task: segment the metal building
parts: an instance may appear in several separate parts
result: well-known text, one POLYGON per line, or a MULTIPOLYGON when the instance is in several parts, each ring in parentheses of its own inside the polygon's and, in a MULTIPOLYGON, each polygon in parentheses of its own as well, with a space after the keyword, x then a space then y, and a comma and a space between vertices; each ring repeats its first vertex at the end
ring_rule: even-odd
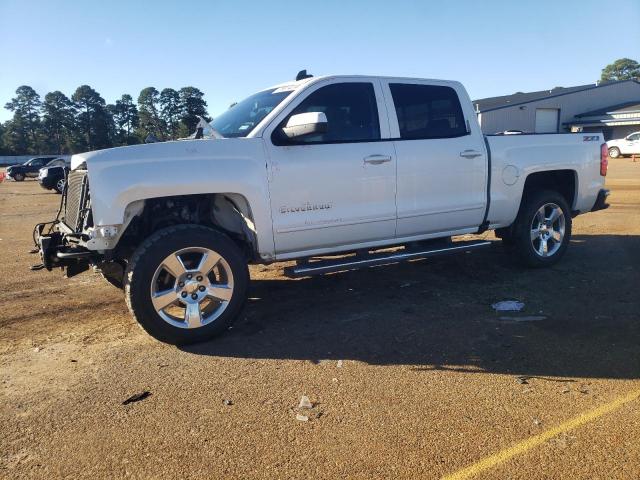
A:
POLYGON ((475 100, 474 104, 483 133, 492 134, 509 130, 516 130, 528 133, 557 133, 574 131, 597 132, 602 131, 606 139, 621 138, 634 131, 640 131, 640 80, 626 80, 564 88, 559 86, 551 90, 526 93, 520 92, 511 95, 475 100))

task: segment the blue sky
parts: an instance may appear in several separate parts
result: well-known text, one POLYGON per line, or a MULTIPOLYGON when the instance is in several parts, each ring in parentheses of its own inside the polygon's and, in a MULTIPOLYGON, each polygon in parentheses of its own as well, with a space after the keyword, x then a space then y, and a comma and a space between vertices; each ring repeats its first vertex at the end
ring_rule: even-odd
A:
MULTIPOLYGON (((619 57, 640 58, 640 0, 576 1, 402 1, 348 1, 294 2, 140 1, 0 0, 0 106, 4 106, 19 85, 31 85, 43 96, 47 91, 60 90, 70 96, 80 84, 90 84, 110 103, 126 92, 136 97, 141 89, 150 85, 159 88, 193 85, 203 90, 212 116, 224 111, 228 105, 262 88, 293 78, 298 70, 306 68, 313 74, 373 74, 462 80, 473 98, 589 83, 598 80, 601 68, 619 57)), ((11 113, 1 107, 0 120, 10 119, 11 113)))

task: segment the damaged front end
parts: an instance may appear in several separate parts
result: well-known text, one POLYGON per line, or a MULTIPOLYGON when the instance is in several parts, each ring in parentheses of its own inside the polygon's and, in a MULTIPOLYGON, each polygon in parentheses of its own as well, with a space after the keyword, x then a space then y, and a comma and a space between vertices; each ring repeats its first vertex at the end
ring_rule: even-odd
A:
POLYGON ((96 265, 101 259, 102 255, 98 252, 86 248, 86 242, 90 240, 90 235, 93 226, 87 169, 77 169, 67 174, 66 185, 56 218, 52 221, 37 224, 34 229, 33 236, 36 247, 31 253, 40 253, 42 264, 31 266, 32 270, 46 269, 50 271, 54 268, 60 267, 66 270, 66 276, 71 277, 89 269, 89 265, 96 265))

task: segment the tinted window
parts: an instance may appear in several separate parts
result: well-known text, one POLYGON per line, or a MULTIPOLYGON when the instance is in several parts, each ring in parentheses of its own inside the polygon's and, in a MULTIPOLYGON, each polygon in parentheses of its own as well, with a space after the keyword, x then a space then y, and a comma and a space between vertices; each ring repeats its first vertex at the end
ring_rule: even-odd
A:
POLYGON ((455 90, 450 87, 408 84, 389 84, 395 106, 400 130, 401 139, 416 139, 445 138, 462 136, 468 134, 460 103, 455 90))
POLYGON ((636 133, 638 134, 633 134, 628 137, 628 140, 635 141, 640 139, 640 133, 636 133))
POLYGON ((289 116, 281 125, 282 128, 292 115, 309 112, 324 112, 328 122, 328 131, 324 133, 295 139, 295 143, 322 143, 345 142, 368 141, 380 139, 380 132, 378 114, 374 89, 372 83, 340 83, 323 87, 310 94, 289 116))

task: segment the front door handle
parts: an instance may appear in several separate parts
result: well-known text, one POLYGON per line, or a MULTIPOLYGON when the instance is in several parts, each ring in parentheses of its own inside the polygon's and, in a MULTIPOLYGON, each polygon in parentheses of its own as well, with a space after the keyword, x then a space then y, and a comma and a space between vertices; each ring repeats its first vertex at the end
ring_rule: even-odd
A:
POLYGON ((460 157, 468 158, 470 159, 475 158, 482 155, 483 154, 479 152, 474 150, 469 149, 467 150, 462 151, 464 152, 460 152, 460 157))
POLYGON ((364 158, 364 163, 369 164, 375 165, 379 165, 391 161, 391 156, 385 155, 371 155, 364 158))

